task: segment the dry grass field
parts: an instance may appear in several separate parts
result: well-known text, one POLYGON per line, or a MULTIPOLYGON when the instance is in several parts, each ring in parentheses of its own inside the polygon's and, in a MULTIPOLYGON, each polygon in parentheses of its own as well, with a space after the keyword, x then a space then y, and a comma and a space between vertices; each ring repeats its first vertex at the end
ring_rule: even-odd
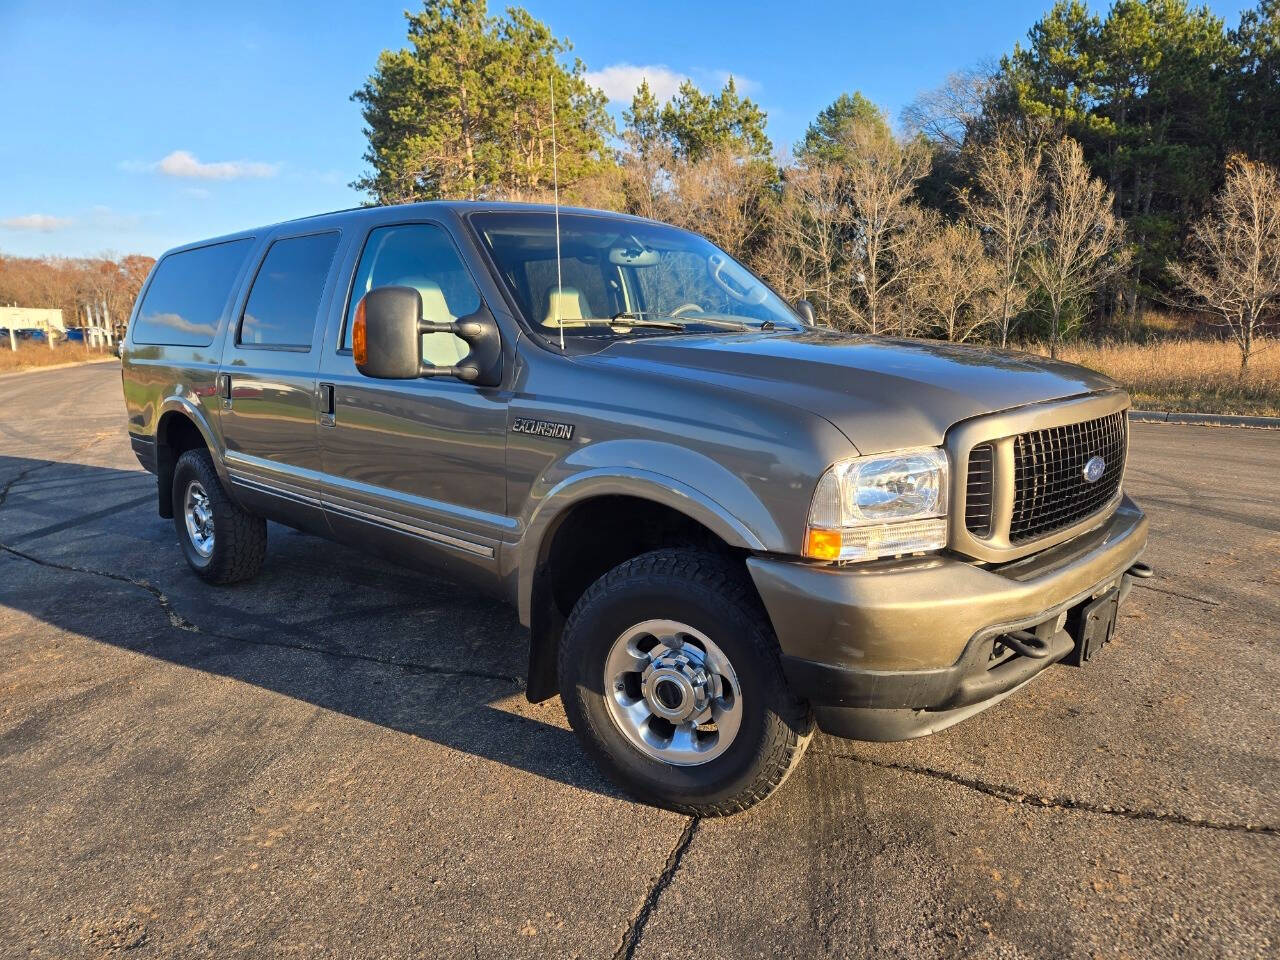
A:
POLYGON ((83 343, 64 343, 56 345, 52 350, 43 342, 19 341, 17 352, 12 351, 6 337, 0 340, 0 374, 20 370, 88 360, 110 355, 110 350, 95 348, 87 349, 83 343))
MULTIPOLYGON (((1195 340, 1171 340, 1143 345, 1116 343, 1093 344, 1084 342, 1068 343, 1060 352, 1062 359, 1102 372, 1121 383, 1132 395, 1135 409, 1265 416, 1280 416, 1280 350, 1273 344, 1253 354, 1248 375, 1242 380, 1239 375, 1239 352, 1234 342, 1195 340)), ((1048 355, 1047 344, 1029 345, 1031 351, 1048 355)))

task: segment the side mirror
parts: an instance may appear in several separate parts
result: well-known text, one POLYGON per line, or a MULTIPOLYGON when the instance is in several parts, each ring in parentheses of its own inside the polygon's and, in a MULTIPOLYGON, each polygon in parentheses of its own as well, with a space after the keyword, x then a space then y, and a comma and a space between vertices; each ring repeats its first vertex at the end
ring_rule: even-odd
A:
POLYGON ((796 302, 795 309, 807 326, 816 326, 816 314, 812 303, 807 299, 801 299, 796 302))
POLYGON ((424 377, 449 376, 481 386, 497 386, 501 379, 501 342, 497 323, 483 303, 476 312, 450 323, 423 322, 421 296, 415 288, 401 286, 387 286, 374 289, 364 296, 357 306, 352 333, 352 345, 356 367, 362 375, 379 379, 415 379, 424 377), (471 347, 467 356, 454 366, 437 366, 423 362, 421 336, 427 333, 452 333, 471 347))

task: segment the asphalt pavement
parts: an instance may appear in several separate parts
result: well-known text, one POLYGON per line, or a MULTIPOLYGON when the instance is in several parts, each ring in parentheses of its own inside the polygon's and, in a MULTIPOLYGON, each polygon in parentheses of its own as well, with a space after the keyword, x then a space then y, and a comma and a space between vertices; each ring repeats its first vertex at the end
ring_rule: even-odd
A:
POLYGON ((903 744, 867 744, 817 737, 798 773, 768 802, 732 819, 694 820, 639 804, 609 785, 580 751, 556 699, 533 707, 523 699, 524 635, 512 611, 449 583, 272 525, 266 569, 249 585, 210 588, 186 569, 171 524, 156 516, 154 483, 129 452, 117 365, 101 364, 0 379, 0 956, 637 957, 1266 957, 1280 949, 1280 433, 1226 428, 1135 423, 1126 488, 1151 514, 1150 561, 1159 575, 1131 593, 1115 641, 1087 668, 1054 667, 1000 706, 939 735, 903 744))

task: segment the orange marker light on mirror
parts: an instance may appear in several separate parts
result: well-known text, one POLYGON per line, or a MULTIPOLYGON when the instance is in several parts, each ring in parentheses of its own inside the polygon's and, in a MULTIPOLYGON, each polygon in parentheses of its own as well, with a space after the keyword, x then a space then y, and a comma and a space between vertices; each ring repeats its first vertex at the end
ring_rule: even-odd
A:
POLYGON ((365 312, 365 301, 362 297, 356 309, 352 333, 352 343, 354 362, 358 365, 364 365, 367 361, 366 317, 365 312))
POLYGON ((841 531, 809 528, 806 532, 804 552, 805 556, 814 559, 828 561, 836 560, 841 556, 843 538, 841 531))

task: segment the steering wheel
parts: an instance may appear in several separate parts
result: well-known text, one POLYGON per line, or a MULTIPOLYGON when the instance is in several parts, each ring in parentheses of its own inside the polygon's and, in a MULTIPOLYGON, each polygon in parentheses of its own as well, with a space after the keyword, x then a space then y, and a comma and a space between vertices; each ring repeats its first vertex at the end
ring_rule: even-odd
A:
POLYGON ((687 302, 671 311, 669 315, 673 317, 679 317, 686 313, 701 313, 705 312, 699 304, 687 302))

